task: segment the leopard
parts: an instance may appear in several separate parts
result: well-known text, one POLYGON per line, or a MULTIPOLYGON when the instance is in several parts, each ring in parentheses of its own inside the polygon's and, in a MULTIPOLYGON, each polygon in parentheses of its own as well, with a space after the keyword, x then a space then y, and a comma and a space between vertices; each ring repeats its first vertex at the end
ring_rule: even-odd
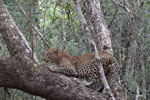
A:
MULTIPOLYGON (((77 56, 72 56, 57 48, 50 48, 45 52, 44 61, 47 62, 51 62, 55 65, 52 67, 50 67, 50 69, 51 71, 63 74, 67 76, 79 78, 87 78, 89 79, 87 83, 87 81, 83 81, 83 84, 88 87, 96 83, 97 82, 101 82, 100 78, 99 78, 100 76, 96 58, 94 52, 91 52, 83 55, 77 56)), ((116 69, 116 70, 119 76, 120 80, 120 81, 123 86, 128 92, 132 94, 136 94, 135 92, 130 90, 128 86, 125 83, 122 75, 121 72, 119 65, 116 59, 112 54, 107 51, 103 50, 99 50, 98 53, 101 58, 100 61, 103 67, 105 75, 107 76, 110 71, 112 67, 113 66, 117 66, 115 67, 119 69, 116 69)), ((102 88, 97 91, 102 91, 104 88, 104 86, 102 86, 102 88)))

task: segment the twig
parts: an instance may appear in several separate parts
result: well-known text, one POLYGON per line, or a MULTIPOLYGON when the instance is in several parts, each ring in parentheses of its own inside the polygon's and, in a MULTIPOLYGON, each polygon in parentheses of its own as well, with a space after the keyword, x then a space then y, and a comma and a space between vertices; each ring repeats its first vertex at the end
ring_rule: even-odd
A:
POLYGON ((108 26, 109 29, 110 27, 114 21, 117 14, 118 10, 116 10, 113 16, 113 18, 108 26))
POLYGON ((112 0, 116 5, 122 7, 124 10, 125 8, 125 11, 129 12, 127 13, 131 13, 131 12, 128 7, 114 0, 112 0))
POLYGON ((47 43, 42 35, 35 27, 31 22, 30 20, 23 9, 16 0, 14 0, 17 5, 22 13, 29 22, 30 22, 32 27, 40 37, 47 47, 49 48, 49 47, 48 43, 47 43))
POLYGON ((53 23, 54 21, 55 18, 54 18, 57 6, 59 5, 57 3, 54 8, 52 21, 53 23))
POLYGON ((0 50, 2 50, 3 49, 1 43, 0 46, 0 50))
POLYGON ((54 4, 54 2, 49 2, 51 3, 48 3, 46 7, 48 8, 44 8, 46 9, 42 10, 41 15, 45 14, 45 13, 48 9, 49 7, 50 9, 50 5, 54 4))

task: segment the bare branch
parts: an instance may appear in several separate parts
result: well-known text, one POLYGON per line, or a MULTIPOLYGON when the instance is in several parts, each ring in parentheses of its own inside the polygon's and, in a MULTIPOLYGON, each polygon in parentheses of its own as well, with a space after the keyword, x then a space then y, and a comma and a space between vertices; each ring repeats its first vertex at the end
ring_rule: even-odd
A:
POLYGON ((142 92, 143 98, 143 100, 147 100, 146 97, 146 92, 147 94, 146 89, 146 81, 145 68, 145 63, 144 59, 143 48, 141 44, 141 41, 140 41, 138 36, 137 43, 140 51, 141 57, 141 65, 142 77, 142 81, 143 79, 142 84, 142 90, 143 94, 142 92))
POLYGON ((121 8, 125 9, 125 11, 129 12, 127 13, 131 13, 131 12, 128 7, 114 0, 112 0, 116 5, 121 7, 121 8))
POLYGON ((113 15, 113 17, 109 25, 108 26, 109 29, 110 27, 113 23, 116 17, 118 11, 117 9, 113 15))
POLYGON ((30 20, 23 9, 16 0, 14 0, 17 5, 22 13, 25 17, 31 24, 32 27, 40 37, 47 47, 49 48, 49 46, 47 42, 45 40, 43 36, 36 28, 31 22, 30 20))

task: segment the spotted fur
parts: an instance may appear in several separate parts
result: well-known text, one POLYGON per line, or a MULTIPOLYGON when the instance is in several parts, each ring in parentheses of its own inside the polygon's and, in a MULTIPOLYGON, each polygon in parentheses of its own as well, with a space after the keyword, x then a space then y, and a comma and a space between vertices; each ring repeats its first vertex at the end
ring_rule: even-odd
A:
MULTIPOLYGON (((50 48, 46 51, 44 59, 47 62, 54 62, 52 63, 57 64, 58 67, 54 66, 55 67, 51 67, 51 70, 55 72, 61 73, 68 76, 80 78, 89 78, 89 82, 88 83, 84 82, 85 85, 88 86, 89 86, 97 82, 97 81, 101 81, 99 79, 99 73, 95 57, 94 58, 94 53, 90 53, 83 55, 75 57, 69 55, 63 51, 60 50, 56 48, 50 48)), ((125 83, 122 76, 119 65, 117 61, 112 54, 111 54, 106 51, 101 51, 100 49, 99 54, 101 58, 101 62, 104 69, 105 74, 106 76, 109 72, 112 66, 116 66, 116 73, 117 71, 120 77, 121 82, 123 85, 130 93, 135 94, 135 93, 130 90, 125 83)))

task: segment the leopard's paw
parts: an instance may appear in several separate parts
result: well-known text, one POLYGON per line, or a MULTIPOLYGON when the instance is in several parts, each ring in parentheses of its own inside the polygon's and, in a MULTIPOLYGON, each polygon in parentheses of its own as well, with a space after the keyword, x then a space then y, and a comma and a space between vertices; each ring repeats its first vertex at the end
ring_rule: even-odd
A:
POLYGON ((57 72, 57 67, 55 66, 51 66, 50 69, 52 72, 57 72))
POLYGON ((86 86, 88 87, 89 86, 93 83, 90 82, 85 81, 81 82, 86 86))

